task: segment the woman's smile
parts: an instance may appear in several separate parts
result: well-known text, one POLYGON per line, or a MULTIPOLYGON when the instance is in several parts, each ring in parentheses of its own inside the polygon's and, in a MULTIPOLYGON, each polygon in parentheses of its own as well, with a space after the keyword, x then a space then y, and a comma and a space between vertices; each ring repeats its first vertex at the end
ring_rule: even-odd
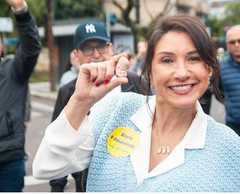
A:
POLYGON ((196 82, 195 83, 191 83, 177 84, 169 86, 168 88, 177 95, 186 95, 190 93, 194 88, 195 85, 199 83, 196 82))

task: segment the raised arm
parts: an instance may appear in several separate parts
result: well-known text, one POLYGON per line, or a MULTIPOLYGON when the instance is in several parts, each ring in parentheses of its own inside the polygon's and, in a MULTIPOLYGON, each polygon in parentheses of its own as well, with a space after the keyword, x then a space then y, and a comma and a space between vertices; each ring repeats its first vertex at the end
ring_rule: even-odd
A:
POLYGON ((19 35, 19 42, 15 56, 12 69, 12 72, 16 79, 16 81, 24 82, 28 80, 36 64, 38 56, 40 52, 41 47, 40 40, 37 27, 33 18, 31 15, 28 10, 27 5, 25 0, 7 0, 7 2, 11 7, 16 19, 16 23, 19 35))
POLYGON ((67 118, 69 122, 73 128, 78 129, 80 125, 84 118, 90 110, 93 105, 102 98, 110 91, 114 88, 120 85, 128 82, 127 76, 127 72, 129 65, 129 63, 125 57, 115 56, 111 60, 104 62, 85 64, 81 65, 74 93, 73 94, 64 110, 67 118), (119 76, 113 78, 115 71, 119 76))
MULTIPOLYGON (((88 167, 95 145, 95 134, 92 129, 92 125, 86 116, 92 106, 103 97, 111 90, 121 84, 127 83, 126 72, 122 71, 121 77, 113 77, 118 66, 122 64, 123 59, 119 61, 119 57, 113 57, 112 60, 97 63, 85 64, 81 65, 79 75, 76 84, 75 90, 64 110, 46 129, 44 137, 35 157, 33 164, 33 175, 38 178, 53 178, 62 177, 68 174, 86 169, 88 167), (47 163, 46 162, 54 165, 44 165, 47 163)), ((103 118, 105 114, 100 113, 103 118)))

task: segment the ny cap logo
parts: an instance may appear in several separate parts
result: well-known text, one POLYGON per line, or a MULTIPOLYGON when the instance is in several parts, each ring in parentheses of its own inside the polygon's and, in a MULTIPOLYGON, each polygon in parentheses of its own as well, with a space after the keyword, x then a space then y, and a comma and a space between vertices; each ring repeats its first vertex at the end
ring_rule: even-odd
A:
POLYGON ((86 24, 85 27, 86 33, 96 33, 96 30, 94 25, 92 24, 86 24))

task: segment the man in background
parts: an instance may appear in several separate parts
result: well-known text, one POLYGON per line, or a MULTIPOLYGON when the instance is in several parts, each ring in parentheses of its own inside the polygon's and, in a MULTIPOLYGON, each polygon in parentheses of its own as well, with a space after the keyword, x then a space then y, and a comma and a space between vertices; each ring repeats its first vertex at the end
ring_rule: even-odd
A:
POLYGON ((25 0, 7 0, 6 2, 10 5, 15 17, 19 35, 19 44, 17 48, 15 56, 12 58, 4 58, 1 53, 0 72, 0 192, 21 192, 24 186, 25 164, 24 158, 25 154, 24 146, 25 142, 25 127, 24 123, 25 111, 25 105, 29 78, 34 69, 41 47, 40 40, 37 27, 29 11, 25 0))
POLYGON ((240 135, 240 25, 237 25, 232 27, 227 31, 226 36, 226 43, 228 52, 228 56, 227 56, 222 60, 220 64, 221 66, 220 70, 221 76, 221 81, 224 97, 224 102, 226 113, 226 124, 230 127, 239 135, 240 135))

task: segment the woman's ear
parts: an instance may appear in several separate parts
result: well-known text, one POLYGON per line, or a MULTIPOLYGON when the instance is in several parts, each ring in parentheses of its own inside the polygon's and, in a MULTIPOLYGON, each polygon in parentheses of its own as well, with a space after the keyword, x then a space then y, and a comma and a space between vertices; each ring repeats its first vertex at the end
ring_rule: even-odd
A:
POLYGON ((213 71, 212 67, 209 67, 208 81, 208 84, 211 84, 212 77, 213 73, 213 71))
POLYGON ((212 77, 213 73, 213 71, 212 67, 209 67, 209 77, 212 77))

